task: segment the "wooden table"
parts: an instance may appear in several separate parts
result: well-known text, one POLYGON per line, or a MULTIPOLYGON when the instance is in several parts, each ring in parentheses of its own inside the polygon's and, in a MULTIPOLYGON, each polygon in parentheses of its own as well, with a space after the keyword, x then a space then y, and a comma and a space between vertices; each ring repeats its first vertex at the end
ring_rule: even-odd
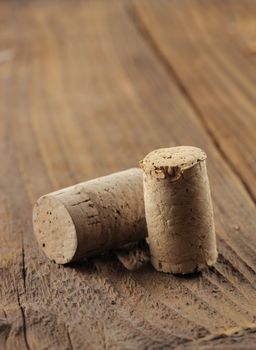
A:
POLYGON ((256 1, 223 0, 209 1, 205 0, 73 1, 42 1, 1 1, 0 7, 0 284, 0 349, 7 349, 187 349, 256 349, 256 344, 256 137, 256 1), (208 168, 212 189, 218 240, 219 258, 215 267, 195 276, 184 278, 157 272, 149 265, 135 272, 126 271, 114 257, 92 260, 90 264, 83 263, 65 267, 49 262, 39 249, 33 235, 31 213, 34 202, 42 194, 92 178, 134 166, 150 151, 156 148, 187 144, 202 147, 208 153, 208 168))

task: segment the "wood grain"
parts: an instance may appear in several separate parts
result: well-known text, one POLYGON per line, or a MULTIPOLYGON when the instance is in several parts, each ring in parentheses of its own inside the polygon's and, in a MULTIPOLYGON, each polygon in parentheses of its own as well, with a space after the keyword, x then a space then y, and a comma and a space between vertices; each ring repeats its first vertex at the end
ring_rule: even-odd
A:
POLYGON ((250 1, 241 2, 232 0, 224 1, 219 0, 212 2, 205 0, 181 1, 172 1, 168 2, 159 0, 161 2, 149 1, 140 1, 133 13, 139 27, 144 36, 166 68, 176 81, 185 98, 190 102, 212 140, 224 159, 229 163, 233 171, 241 180, 254 201, 256 201, 255 179, 256 173, 255 142, 256 136, 256 120, 255 116, 256 100, 254 91, 256 78, 255 67, 256 58, 255 53, 255 39, 256 31, 255 22, 256 8, 254 2, 250 1))
POLYGON ((254 58, 245 55, 231 64, 229 58, 241 46, 240 37, 232 36, 232 41, 220 31, 225 27, 214 21, 220 13, 221 24, 229 20, 231 11, 242 34, 253 30, 253 7, 249 3, 242 9, 237 1, 218 2, 208 6, 209 2, 171 1, 173 14, 168 3, 112 1, 40 2, 0 2, 0 80, 0 229, 0 349, 155 349, 169 348, 234 349, 253 349, 256 339, 255 307, 256 255, 255 219, 253 159, 254 155, 253 76, 254 58), (134 166, 152 149, 185 144, 201 147, 208 153, 208 167, 212 190, 220 256, 215 267, 198 275, 187 278, 158 273, 149 264, 135 272, 124 270, 113 254, 68 267, 59 266, 48 261, 39 250, 32 233, 31 214, 32 205, 40 195, 91 178, 134 166), (206 26, 209 37, 214 37, 215 41, 206 42, 211 54, 219 42, 225 53, 218 59, 205 58, 205 65, 214 66, 213 74, 209 67, 206 72, 200 65, 188 74, 194 50, 199 54, 203 31, 201 26, 206 26), (189 32, 189 20, 193 20, 192 11, 201 27, 195 32, 189 32), (224 91, 230 87, 232 93, 221 94, 217 86, 225 79, 224 91), (242 123, 243 109, 248 111, 246 121, 242 123), (228 104, 229 113, 224 112, 223 103, 228 104), (220 59, 225 61, 227 76, 220 59), (200 85, 207 78, 209 83, 200 85), (234 145, 240 139, 239 148, 234 145), (233 85, 228 79, 236 80, 233 85))

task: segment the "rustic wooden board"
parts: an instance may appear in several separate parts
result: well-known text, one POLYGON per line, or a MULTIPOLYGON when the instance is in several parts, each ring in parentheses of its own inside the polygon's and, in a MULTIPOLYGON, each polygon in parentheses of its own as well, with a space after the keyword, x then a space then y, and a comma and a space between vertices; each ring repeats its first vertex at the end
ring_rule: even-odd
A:
POLYGON ((133 13, 141 32, 159 59, 176 81, 185 97, 194 108, 204 127, 221 154, 244 184, 254 201, 256 200, 256 158, 255 154, 256 124, 255 112, 256 102, 255 90, 256 72, 255 68, 256 56, 256 28, 255 24, 256 8, 254 1, 221 0, 213 1, 202 0, 164 1, 146 1, 140 2, 133 13))
POLYGON ((223 66, 207 56, 205 66, 213 65, 215 74, 206 75, 199 65, 189 74, 190 57, 203 40, 201 26, 205 25, 207 32, 215 41, 206 42, 209 48, 219 42, 225 53, 220 59, 228 61, 236 46, 239 53, 240 38, 233 35, 232 45, 213 20, 220 13, 220 24, 229 20, 231 11, 240 28, 249 26, 240 33, 253 32, 252 16, 255 6, 240 7, 237 1, 218 2, 208 7, 209 2, 155 2, 78 1, 74 2, 0 2, 0 218, 0 347, 4 349, 156 349, 164 348, 253 349, 256 339, 256 323, 255 270, 256 266, 255 205, 253 198, 255 190, 254 136, 253 76, 254 58, 244 55, 240 62, 237 57, 226 75, 223 66), (220 256, 216 266, 201 274, 187 278, 158 273, 149 265, 135 272, 126 271, 113 255, 67 267, 59 266, 48 261, 39 250, 33 236, 31 220, 31 208, 38 196, 64 186, 136 165, 145 154, 156 147, 187 144, 203 147, 208 153, 208 166, 213 195, 220 256), (223 79, 233 93, 220 95, 211 80, 215 80, 217 88, 223 79), (189 19, 192 11, 201 27, 196 31, 189 31, 189 19), (244 109, 248 110, 246 123, 242 123, 244 109), (240 78, 243 71, 242 87, 235 84, 240 78), (224 114, 223 103, 228 103, 228 112, 224 114), (234 143, 239 139, 239 147, 234 143))

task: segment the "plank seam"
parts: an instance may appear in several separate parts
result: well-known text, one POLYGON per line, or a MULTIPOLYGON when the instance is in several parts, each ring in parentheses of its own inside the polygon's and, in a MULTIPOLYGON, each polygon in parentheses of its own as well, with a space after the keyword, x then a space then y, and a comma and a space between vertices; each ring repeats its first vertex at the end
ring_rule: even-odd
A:
POLYGON ((207 123, 204 118, 204 116, 200 109, 192 97, 185 85, 182 81, 172 65, 162 52, 147 27, 144 23, 136 9, 136 6, 133 5, 128 8, 128 14, 137 31, 151 49, 152 51, 164 68, 169 76, 173 78, 184 97, 189 103, 202 126, 205 131, 212 141, 214 146, 231 170, 236 176, 240 181, 248 195, 254 204, 256 204, 256 198, 248 185, 234 165, 230 161, 228 157, 223 150, 220 144, 209 127, 207 123))

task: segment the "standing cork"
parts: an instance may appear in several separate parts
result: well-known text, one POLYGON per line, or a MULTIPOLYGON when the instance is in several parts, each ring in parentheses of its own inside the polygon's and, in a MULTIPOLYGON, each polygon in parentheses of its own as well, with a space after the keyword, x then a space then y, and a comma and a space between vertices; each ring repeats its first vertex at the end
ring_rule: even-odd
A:
POLYGON ((144 200, 152 265, 159 271, 186 274, 200 270, 215 263, 217 258, 216 241, 211 196, 206 167, 206 155, 201 149, 188 146, 165 148, 156 150, 148 154, 141 163, 144 173, 144 200))
POLYGON ((33 219, 34 231, 38 241, 47 256, 52 260, 60 264, 66 264, 105 250, 118 247, 122 244, 138 240, 145 237, 147 233, 144 210, 142 170, 134 168, 86 182, 81 183, 46 195, 40 198, 35 205, 33 212, 33 219))

